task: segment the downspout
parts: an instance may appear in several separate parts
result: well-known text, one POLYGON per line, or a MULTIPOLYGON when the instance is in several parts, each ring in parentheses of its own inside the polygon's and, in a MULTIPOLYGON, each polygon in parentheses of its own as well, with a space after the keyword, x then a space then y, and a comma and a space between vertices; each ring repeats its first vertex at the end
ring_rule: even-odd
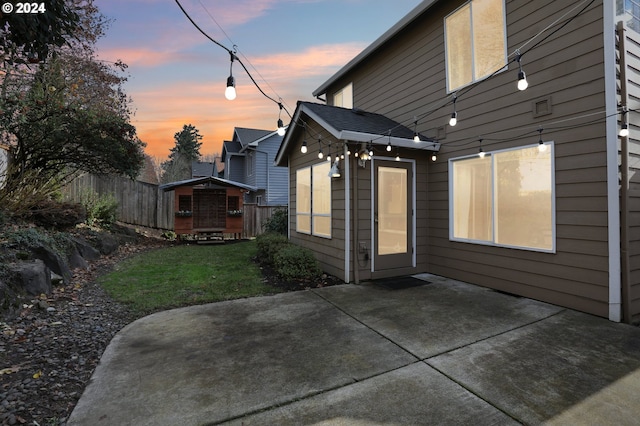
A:
MULTIPOLYGON (((270 206, 270 183, 269 174, 268 159, 269 161, 268 153, 264 151, 259 150, 255 150, 256 153, 260 153, 265 155, 264 168, 265 166, 265 173, 267 182, 265 192, 266 200, 266 204, 270 206)), ((258 186, 257 175, 256 176, 256 187, 258 186)), ((257 171, 257 166, 256 169, 257 171)))
POLYGON ((615 21, 614 14, 614 2, 605 0, 603 5, 604 69, 605 99, 606 121, 605 125, 606 133, 607 193, 608 207, 608 268, 609 272, 608 279, 609 288, 608 297, 608 318, 612 321, 621 322, 621 260, 620 210, 618 170, 617 101, 616 97, 617 91, 616 68, 616 33, 612 25, 615 21))
POLYGON ((354 170, 354 182, 353 186, 354 196, 353 195, 354 201, 353 218, 354 228, 353 232, 354 236, 354 240, 352 245, 354 264, 354 281, 356 285, 360 283, 359 273, 358 258, 358 254, 357 249, 359 242, 359 213, 358 215, 359 207, 358 209, 359 204, 358 173, 358 167, 357 160, 350 157, 349 162, 354 161, 355 165, 354 170))
MULTIPOLYGON (((621 143, 621 184, 620 188, 621 240, 621 272, 623 320, 629 324, 631 320, 630 301, 631 290, 630 288, 629 261, 629 212, 628 201, 629 179, 629 151, 628 136, 620 137, 621 143)), ((619 21, 617 25, 619 60, 619 67, 621 102, 621 106, 627 115, 631 113, 627 111, 628 101, 628 88, 626 56, 626 41, 625 26, 623 22, 619 21)))
POLYGON ((350 214, 351 216, 350 195, 350 157, 348 154, 348 146, 344 143, 343 152, 346 162, 345 160, 344 172, 345 176, 344 180, 345 186, 345 210, 344 214, 345 220, 345 244, 344 248, 345 258, 345 273, 344 282, 349 284, 350 280, 351 238, 350 240, 351 229, 350 214))

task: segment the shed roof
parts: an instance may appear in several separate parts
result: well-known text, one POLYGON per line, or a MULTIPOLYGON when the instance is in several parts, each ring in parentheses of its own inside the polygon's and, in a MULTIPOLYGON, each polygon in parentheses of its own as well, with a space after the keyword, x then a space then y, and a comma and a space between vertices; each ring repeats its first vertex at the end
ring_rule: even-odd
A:
POLYGON ((257 191, 257 188, 249 185, 225 179, 212 176, 208 176, 204 177, 196 178, 173 182, 161 185, 159 188, 166 192, 173 190, 178 187, 185 186, 194 186, 204 184, 209 184, 221 187, 235 187, 251 191, 257 191))
POLYGON ((318 97, 326 93, 328 88, 347 73, 357 66, 361 62, 404 29, 435 4, 439 0, 425 0, 410 12, 377 39, 326 81, 322 85, 312 92, 314 97, 318 97))
POLYGON ((291 124, 286 134, 275 159, 276 164, 280 166, 285 165, 284 159, 287 148, 296 130, 302 127, 301 114, 305 115, 320 125, 334 137, 339 140, 358 142, 369 142, 379 145, 385 145, 390 142, 393 146, 438 151, 441 144, 420 134, 420 142, 414 142, 414 131, 403 125, 383 115, 358 109, 350 109, 309 102, 298 102, 291 124))

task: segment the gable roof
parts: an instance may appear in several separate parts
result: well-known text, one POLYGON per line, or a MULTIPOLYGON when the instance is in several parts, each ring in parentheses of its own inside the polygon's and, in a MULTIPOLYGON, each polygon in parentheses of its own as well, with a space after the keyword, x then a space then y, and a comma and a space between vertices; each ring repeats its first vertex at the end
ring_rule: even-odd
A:
POLYGON ((192 161, 192 177, 199 177, 214 176, 214 162, 208 162, 192 161))
POLYGON ((327 89, 348 72, 354 68, 361 62, 383 45, 404 29, 435 4, 439 0, 425 0, 410 12, 360 53, 326 81, 322 85, 312 92, 313 97, 318 97, 326 93, 327 89))
POLYGON ((438 151, 441 144, 420 134, 421 142, 415 142, 413 130, 383 115, 358 109, 350 109, 322 104, 307 102, 298 102, 291 124, 278 151, 275 161, 277 165, 282 166, 287 148, 297 129, 303 128, 303 122, 299 117, 304 114, 320 125, 336 139, 355 142, 370 142, 376 145, 387 145, 390 141, 393 146, 438 151))
POLYGON ((257 191, 257 188, 252 186, 237 182, 226 179, 210 176, 195 178, 179 181, 167 183, 159 186, 159 188, 166 192, 182 186, 194 186, 204 184, 208 184, 213 186, 226 187, 235 187, 251 191, 257 191))
POLYGON ((234 130, 234 135, 233 140, 240 143, 242 148, 243 148, 252 143, 268 136, 272 133, 274 133, 274 131, 263 130, 259 129, 244 128, 240 128, 236 127, 234 130))
POLYGON ((242 146, 240 142, 236 141, 224 141, 223 143, 223 147, 221 156, 223 163, 226 159, 227 154, 236 153, 240 153, 241 149, 242 151, 242 146))

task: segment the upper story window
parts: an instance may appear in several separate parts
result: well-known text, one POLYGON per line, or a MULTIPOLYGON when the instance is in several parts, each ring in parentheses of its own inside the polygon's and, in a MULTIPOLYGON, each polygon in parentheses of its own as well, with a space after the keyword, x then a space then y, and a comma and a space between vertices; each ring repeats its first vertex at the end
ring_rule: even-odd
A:
POLYGON ((349 84, 340 90, 335 93, 333 97, 333 106, 341 107, 346 108, 353 109, 353 86, 351 82, 349 84))
POLYGON ((449 15, 445 19, 446 64, 447 70, 447 88, 448 92, 454 91, 462 87, 485 78, 507 65, 506 36, 506 24, 504 0, 471 0, 449 15))

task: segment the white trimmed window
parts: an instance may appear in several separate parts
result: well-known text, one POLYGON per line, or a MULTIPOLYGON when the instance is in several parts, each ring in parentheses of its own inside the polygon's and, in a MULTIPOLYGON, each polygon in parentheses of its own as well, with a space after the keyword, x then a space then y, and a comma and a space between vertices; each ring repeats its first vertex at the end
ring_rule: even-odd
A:
POLYGON ((506 24, 504 0, 471 0, 446 17, 445 18, 446 64, 447 72, 447 90, 451 92, 489 76, 507 65, 506 24))
POLYGON ((341 107, 351 109, 353 108, 353 87, 352 82, 334 94, 333 99, 333 106, 341 107))
POLYGON ((450 210, 450 240, 550 252, 555 252, 555 207, 553 143, 548 141, 544 146, 545 150, 540 150, 538 145, 489 153, 483 158, 476 156, 449 160, 450 210))
POLYGON ((327 238, 331 238, 331 179, 329 175, 331 164, 327 161, 309 167, 303 168, 296 171, 296 231, 300 233, 304 233, 327 238))

